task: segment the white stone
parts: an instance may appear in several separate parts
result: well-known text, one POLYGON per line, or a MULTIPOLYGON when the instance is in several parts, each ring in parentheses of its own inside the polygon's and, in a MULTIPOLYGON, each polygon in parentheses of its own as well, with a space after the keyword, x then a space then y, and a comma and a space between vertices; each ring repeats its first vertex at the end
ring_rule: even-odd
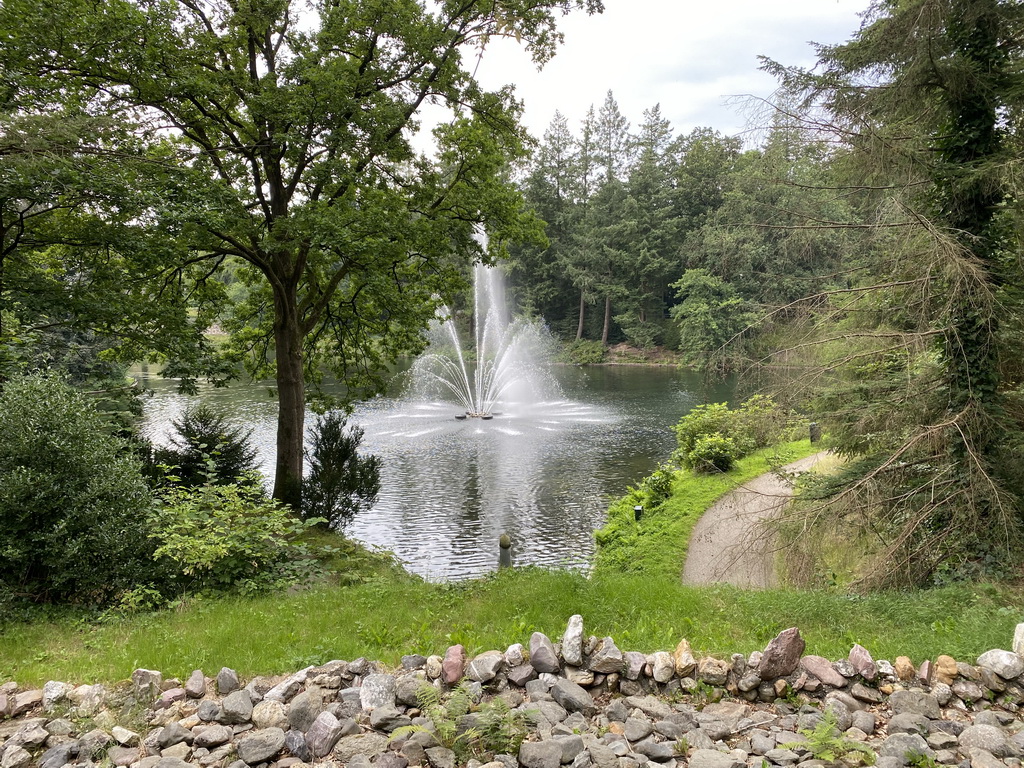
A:
POLYGON ((567 628, 562 639, 561 650, 563 659, 566 664, 579 668, 583 662, 583 617, 577 614, 570 617, 567 628))

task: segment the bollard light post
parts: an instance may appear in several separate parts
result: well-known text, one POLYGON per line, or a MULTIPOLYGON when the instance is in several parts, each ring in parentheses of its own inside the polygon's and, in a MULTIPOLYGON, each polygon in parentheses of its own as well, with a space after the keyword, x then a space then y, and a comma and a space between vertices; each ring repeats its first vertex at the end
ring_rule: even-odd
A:
POLYGON ((821 427, 819 423, 815 422, 811 422, 809 426, 809 433, 810 441, 813 445, 821 440, 821 427))
POLYGON ((511 537, 506 533, 504 533, 500 536, 499 543, 499 568, 508 568, 512 567, 511 537))
POLYGON ((633 509, 635 521, 638 522, 641 520, 643 513, 643 507, 640 505, 635 505, 633 509))

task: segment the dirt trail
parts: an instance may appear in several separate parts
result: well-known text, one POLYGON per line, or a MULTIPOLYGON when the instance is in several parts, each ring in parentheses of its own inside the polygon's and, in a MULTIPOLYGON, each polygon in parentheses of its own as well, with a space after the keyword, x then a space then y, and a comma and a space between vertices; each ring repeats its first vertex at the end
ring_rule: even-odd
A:
MULTIPOLYGON (((792 495, 792 485, 771 472, 752 480, 724 496, 704 513, 692 532, 682 578, 684 584, 727 583, 748 588, 766 588, 775 585, 772 538, 759 523, 781 511, 792 495)), ((827 454, 823 451, 782 467, 787 472, 806 472, 827 454)))

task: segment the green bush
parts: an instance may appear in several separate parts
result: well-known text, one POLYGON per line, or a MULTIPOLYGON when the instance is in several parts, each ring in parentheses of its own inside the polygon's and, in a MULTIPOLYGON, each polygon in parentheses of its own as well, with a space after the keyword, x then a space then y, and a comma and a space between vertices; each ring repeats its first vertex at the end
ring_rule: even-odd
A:
POLYGON ((679 447, 672 457, 682 466, 695 468, 698 463, 694 454, 702 440, 700 461, 706 467, 712 458, 716 467, 723 463, 732 464, 725 456, 731 455, 733 461, 772 444, 792 439, 798 422, 792 413, 764 395, 755 395, 734 410, 722 403, 699 406, 682 418, 675 428, 679 447), (732 444, 727 446, 722 440, 729 440, 732 444), (711 436, 717 436, 717 440, 708 441, 711 436))
POLYGON ((381 461, 377 456, 359 456, 358 451, 364 432, 359 426, 346 429, 347 420, 340 412, 331 412, 320 417, 314 427, 306 456, 309 473, 303 480, 302 515, 304 519, 319 518, 324 527, 342 528, 362 509, 369 507, 375 502, 380 486, 379 472, 381 461))
POLYGON ((599 341, 594 341, 578 339, 573 341, 564 348, 562 355, 563 361, 574 365, 586 365, 599 364, 604 361, 606 351, 604 345, 599 341))
POLYGON ((179 420, 172 422, 175 432, 170 438, 172 445, 154 450, 154 458, 157 463, 174 468, 173 475, 179 479, 182 485, 193 487, 208 483, 231 484, 241 481, 247 485, 254 484, 253 478, 258 475, 257 454, 251 443, 252 431, 233 425, 227 416, 204 404, 200 404, 187 408, 179 420))
POLYGON ((34 374, 7 381, 0 398, 0 593, 38 602, 104 603, 151 574, 152 543, 147 539, 146 520, 153 503, 150 490, 141 475, 141 464, 122 439, 110 434, 104 419, 85 397, 54 376, 34 374))
POLYGON ((690 465, 696 472, 726 472, 730 470, 737 459, 742 457, 740 450, 733 438, 725 437, 719 433, 715 433, 698 438, 688 456, 690 465))
POLYGON ((292 516, 287 508, 265 498, 259 488, 234 484, 222 485, 209 484, 192 488, 176 485, 164 489, 151 517, 151 536, 157 545, 154 556, 167 562, 180 577, 184 591, 235 590, 249 592, 298 581, 309 575, 313 564, 310 553, 297 538, 320 520, 301 521, 292 516))

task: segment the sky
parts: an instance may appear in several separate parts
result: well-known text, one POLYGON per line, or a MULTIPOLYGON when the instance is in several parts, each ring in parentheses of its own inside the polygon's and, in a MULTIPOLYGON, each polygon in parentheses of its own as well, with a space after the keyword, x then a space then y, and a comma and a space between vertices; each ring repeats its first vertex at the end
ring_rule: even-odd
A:
POLYGON ((534 136, 540 138, 558 109, 567 119, 572 130, 577 131, 590 105, 599 109, 609 88, 634 130, 642 120, 644 110, 658 104, 678 135, 689 133, 693 128, 707 126, 729 135, 744 134, 753 142, 763 118, 751 117, 748 95, 768 99, 777 86, 773 78, 758 70, 760 54, 788 65, 812 66, 817 61, 811 42, 831 44, 847 41, 860 26, 860 14, 870 5, 867 0, 606 0, 604 14, 591 16, 579 11, 563 18, 560 27, 566 39, 555 57, 539 73, 527 54, 512 40, 492 40, 479 62, 476 76, 488 90, 512 83, 524 105, 524 122, 534 136))

